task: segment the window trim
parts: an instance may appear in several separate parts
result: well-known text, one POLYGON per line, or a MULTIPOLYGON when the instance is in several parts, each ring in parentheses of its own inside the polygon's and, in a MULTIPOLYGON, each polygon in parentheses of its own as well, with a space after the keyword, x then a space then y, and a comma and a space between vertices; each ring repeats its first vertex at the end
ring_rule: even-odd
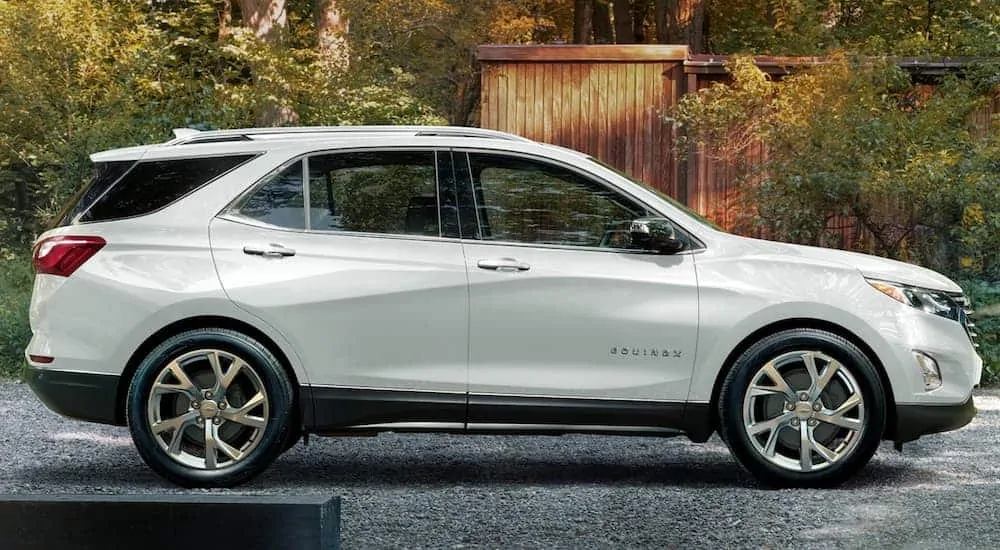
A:
POLYGON ((461 242, 461 238, 447 237, 443 236, 443 228, 441 222, 441 209, 439 153, 451 151, 447 148, 432 146, 377 146, 319 150, 301 154, 287 160, 257 179, 218 212, 214 217, 263 229, 276 230, 293 233, 341 236, 358 236, 368 238, 388 238, 408 240, 453 242, 461 242), (433 156, 438 217, 438 236, 424 235, 367 232, 323 229, 312 229, 311 224, 308 170, 308 157, 335 154, 372 153, 378 152, 431 152, 433 156), (303 188, 304 210, 306 210, 305 229, 291 228, 273 225, 256 219, 236 214, 232 212, 235 205, 241 202, 265 185, 273 175, 287 169, 300 160, 303 164, 303 188))
MULTIPOLYGON (((471 166, 471 154, 475 153, 520 158, 561 168, 589 181, 613 193, 626 197, 656 215, 670 221, 678 232, 682 232, 692 246, 688 249, 672 255, 685 255, 704 252, 707 248, 705 243, 681 225, 676 223, 672 217, 665 214, 659 209, 652 206, 646 201, 631 194, 603 178, 565 162, 536 154, 505 150, 462 147, 464 148, 452 148, 453 153, 464 154, 468 164, 469 178, 464 184, 468 186, 474 201, 477 201, 471 166)), ((487 240, 462 236, 462 240, 474 242, 476 244, 486 244, 498 246, 513 246, 544 249, 569 250, 648 255, 662 255, 650 251, 584 246, 535 243, 527 243, 515 241, 487 240)), ((478 202, 475 202, 478 234, 483 235, 478 202)))
POLYGON ((139 218, 156 214, 184 200, 193 194, 237 170, 248 165, 265 154, 263 151, 249 151, 238 153, 220 153, 212 154, 154 158, 142 158, 135 160, 131 167, 124 173, 83 211, 69 225, 84 225, 113 222, 139 218), (172 201, 160 207, 141 214, 98 220, 80 221, 94 206, 110 192, 119 185, 121 181, 135 170, 140 164, 157 162, 232 157, 237 156, 248 156, 249 158, 243 162, 234 166, 181 195, 172 201))

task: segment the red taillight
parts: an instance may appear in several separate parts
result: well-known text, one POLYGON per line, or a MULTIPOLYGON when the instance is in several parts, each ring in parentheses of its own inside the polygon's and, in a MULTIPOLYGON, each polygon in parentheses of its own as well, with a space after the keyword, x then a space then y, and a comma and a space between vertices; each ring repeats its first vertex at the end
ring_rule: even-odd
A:
POLYGON ((34 248, 33 263, 35 269, 38 274, 47 274, 68 277, 102 248, 106 245, 106 241, 101 237, 93 236, 67 236, 50 237, 41 241, 34 248))

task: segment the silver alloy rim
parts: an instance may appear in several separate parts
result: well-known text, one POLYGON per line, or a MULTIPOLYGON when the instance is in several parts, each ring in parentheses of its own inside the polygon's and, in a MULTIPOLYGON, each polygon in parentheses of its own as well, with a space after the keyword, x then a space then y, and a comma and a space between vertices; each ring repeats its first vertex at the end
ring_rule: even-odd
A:
POLYGON ((743 401, 743 427, 757 453, 771 463, 788 470, 805 473, 825 469, 841 461, 852 453, 858 445, 865 430, 865 403, 860 387, 852 373, 838 361, 820 351, 796 351, 783 354, 769 361, 754 374, 743 401))
POLYGON ((148 428, 162 450, 172 459, 188 467, 210 470, 231 466, 246 458, 259 444, 267 426, 269 415, 269 400, 261 378, 247 362, 232 353, 216 349, 203 349, 186 353, 169 362, 157 375, 147 401, 148 428))

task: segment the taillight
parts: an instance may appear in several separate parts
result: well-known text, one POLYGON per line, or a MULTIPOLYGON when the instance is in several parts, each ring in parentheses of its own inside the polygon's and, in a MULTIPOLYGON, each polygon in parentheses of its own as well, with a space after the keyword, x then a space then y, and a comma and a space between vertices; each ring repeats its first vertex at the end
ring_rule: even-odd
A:
POLYGON ((92 236, 55 236, 40 241, 35 247, 33 257, 33 264, 37 274, 47 274, 68 277, 107 244, 102 237, 92 236))

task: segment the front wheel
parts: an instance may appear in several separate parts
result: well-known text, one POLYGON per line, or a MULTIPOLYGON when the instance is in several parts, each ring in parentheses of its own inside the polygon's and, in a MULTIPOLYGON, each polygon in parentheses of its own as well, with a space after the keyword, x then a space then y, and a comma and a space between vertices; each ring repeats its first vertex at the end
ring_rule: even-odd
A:
POLYGON ((780 487, 828 487, 840 484, 866 465, 879 445, 885 424, 886 402, 879 376, 868 357, 851 342, 835 334, 815 329, 794 329, 768 336, 748 348, 736 361, 723 383, 718 403, 721 434, 740 463, 765 484, 780 487))
POLYGON ((281 364, 267 348, 246 335, 226 329, 198 329, 173 336, 155 348, 138 367, 129 389, 126 411, 129 427, 138 451, 148 465, 168 480, 186 487, 228 487, 243 483, 259 473, 281 454, 289 440, 294 416, 292 383, 281 364))

